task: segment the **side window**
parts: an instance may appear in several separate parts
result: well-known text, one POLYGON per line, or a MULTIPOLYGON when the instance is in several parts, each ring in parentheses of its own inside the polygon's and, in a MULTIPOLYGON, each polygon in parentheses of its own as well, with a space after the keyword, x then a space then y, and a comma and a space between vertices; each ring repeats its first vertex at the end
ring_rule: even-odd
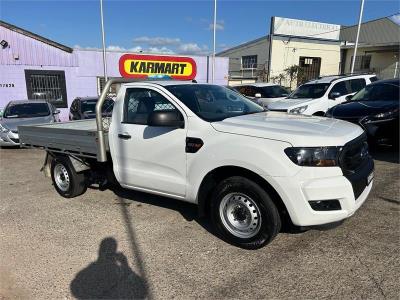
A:
POLYGON ((153 111, 175 111, 177 110, 172 103, 171 103, 163 96, 157 92, 153 90, 142 88, 130 88, 132 89, 127 89, 124 102, 124 122, 127 123, 147 125, 148 119, 150 115, 153 111))
POLYGON ((378 77, 376 76, 371 77, 369 78, 370 82, 374 82, 378 80, 378 77))
POLYGON ((366 82, 365 79, 361 78, 357 79, 354 79, 350 80, 351 92, 354 93, 358 92, 366 86, 366 82))
POLYGON ((243 94, 249 97, 255 97, 255 95, 257 92, 255 87, 251 86, 246 86, 245 93, 243 94))
POLYGON ((330 92, 330 94, 335 93, 340 93, 341 96, 349 94, 350 92, 347 86, 348 81, 343 81, 336 83, 333 87, 330 92))
POLYGON ((74 100, 71 105, 70 110, 72 113, 76 112, 77 110, 77 100, 74 100))
POLYGON ((380 84, 382 85, 377 85, 374 87, 376 90, 374 100, 388 101, 392 101, 400 99, 399 98, 399 87, 394 85, 388 84, 380 84))
POLYGON ((235 87, 236 90, 240 93, 244 95, 245 95, 245 91, 247 87, 248 86, 238 86, 240 87, 235 87))
POLYGON ((254 97, 255 93, 253 87, 249 86, 242 86, 239 88, 239 92, 244 95, 250 97, 254 97))

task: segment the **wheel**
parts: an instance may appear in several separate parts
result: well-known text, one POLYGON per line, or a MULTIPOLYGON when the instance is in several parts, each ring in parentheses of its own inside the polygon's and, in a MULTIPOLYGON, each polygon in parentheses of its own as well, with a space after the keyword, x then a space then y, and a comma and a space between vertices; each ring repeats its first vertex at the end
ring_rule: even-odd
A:
POLYGON ((80 173, 76 173, 68 157, 57 157, 52 160, 51 167, 51 175, 54 187, 58 193, 62 196, 66 198, 72 198, 78 196, 82 194, 86 191, 87 187, 84 174, 80 173))
POLYGON ((211 212, 213 225, 217 231, 224 239, 233 244, 246 249, 257 249, 266 245, 272 241, 279 232, 281 228, 281 221, 278 210, 273 202, 267 192, 256 183, 246 178, 238 176, 234 176, 226 179, 220 182, 215 189, 211 201, 211 212))

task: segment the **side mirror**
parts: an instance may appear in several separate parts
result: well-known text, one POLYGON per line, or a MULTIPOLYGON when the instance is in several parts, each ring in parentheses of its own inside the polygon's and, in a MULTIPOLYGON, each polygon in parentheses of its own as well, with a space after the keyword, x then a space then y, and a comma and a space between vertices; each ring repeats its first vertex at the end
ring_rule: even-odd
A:
POLYGON ((330 92, 329 99, 330 99, 334 100, 342 95, 338 92, 332 92, 331 94, 330 92))
POLYGON ((347 101, 351 101, 351 100, 353 97, 353 95, 349 95, 345 97, 346 102, 347 101))
POLYGON ((58 109, 57 109, 52 113, 55 115, 60 114, 61 111, 58 109))
POLYGON ((255 98, 261 98, 262 97, 261 93, 256 93, 255 96, 255 98))
POLYGON ((166 127, 183 128, 184 126, 184 121, 182 116, 179 111, 155 111, 150 114, 148 121, 148 125, 150 126, 159 127, 166 127))

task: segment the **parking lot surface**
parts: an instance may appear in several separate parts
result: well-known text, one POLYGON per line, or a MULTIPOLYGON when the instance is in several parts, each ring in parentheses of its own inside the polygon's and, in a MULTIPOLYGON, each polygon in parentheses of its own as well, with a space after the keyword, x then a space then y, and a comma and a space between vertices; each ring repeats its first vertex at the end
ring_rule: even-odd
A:
POLYGON ((49 179, 39 172, 44 158, 44 152, 24 149, 0 149, 0 299, 23 297, 44 299, 67 298, 232 298, 294 298, 299 299, 322 298, 341 298, 398 299, 400 293, 399 208, 399 174, 398 153, 384 150, 374 154, 376 166, 374 187, 369 199, 354 216, 338 227, 324 231, 312 230, 302 233, 282 233, 268 246, 256 251, 243 250, 227 244, 211 233, 207 221, 197 218, 195 206, 173 200, 130 191, 115 192, 90 189, 82 196, 68 200, 57 195, 49 179))

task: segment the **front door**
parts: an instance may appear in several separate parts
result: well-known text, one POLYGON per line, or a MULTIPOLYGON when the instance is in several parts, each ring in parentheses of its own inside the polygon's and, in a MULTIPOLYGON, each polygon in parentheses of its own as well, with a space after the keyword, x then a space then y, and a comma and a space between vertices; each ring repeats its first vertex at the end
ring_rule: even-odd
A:
MULTIPOLYGON (((177 197, 184 197, 186 192, 186 154, 185 150, 186 136, 186 128, 156 127, 146 125, 149 115, 156 110, 179 110, 175 106, 162 91, 157 91, 151 88, 127 88, 124 101, 122 122, 113 125, 113 146, 112 153, 114 164, 114 171, 118 180, 122 186, 162 193, 177 197)), ((179 109, 183 119, 184 112, 179 109)))

